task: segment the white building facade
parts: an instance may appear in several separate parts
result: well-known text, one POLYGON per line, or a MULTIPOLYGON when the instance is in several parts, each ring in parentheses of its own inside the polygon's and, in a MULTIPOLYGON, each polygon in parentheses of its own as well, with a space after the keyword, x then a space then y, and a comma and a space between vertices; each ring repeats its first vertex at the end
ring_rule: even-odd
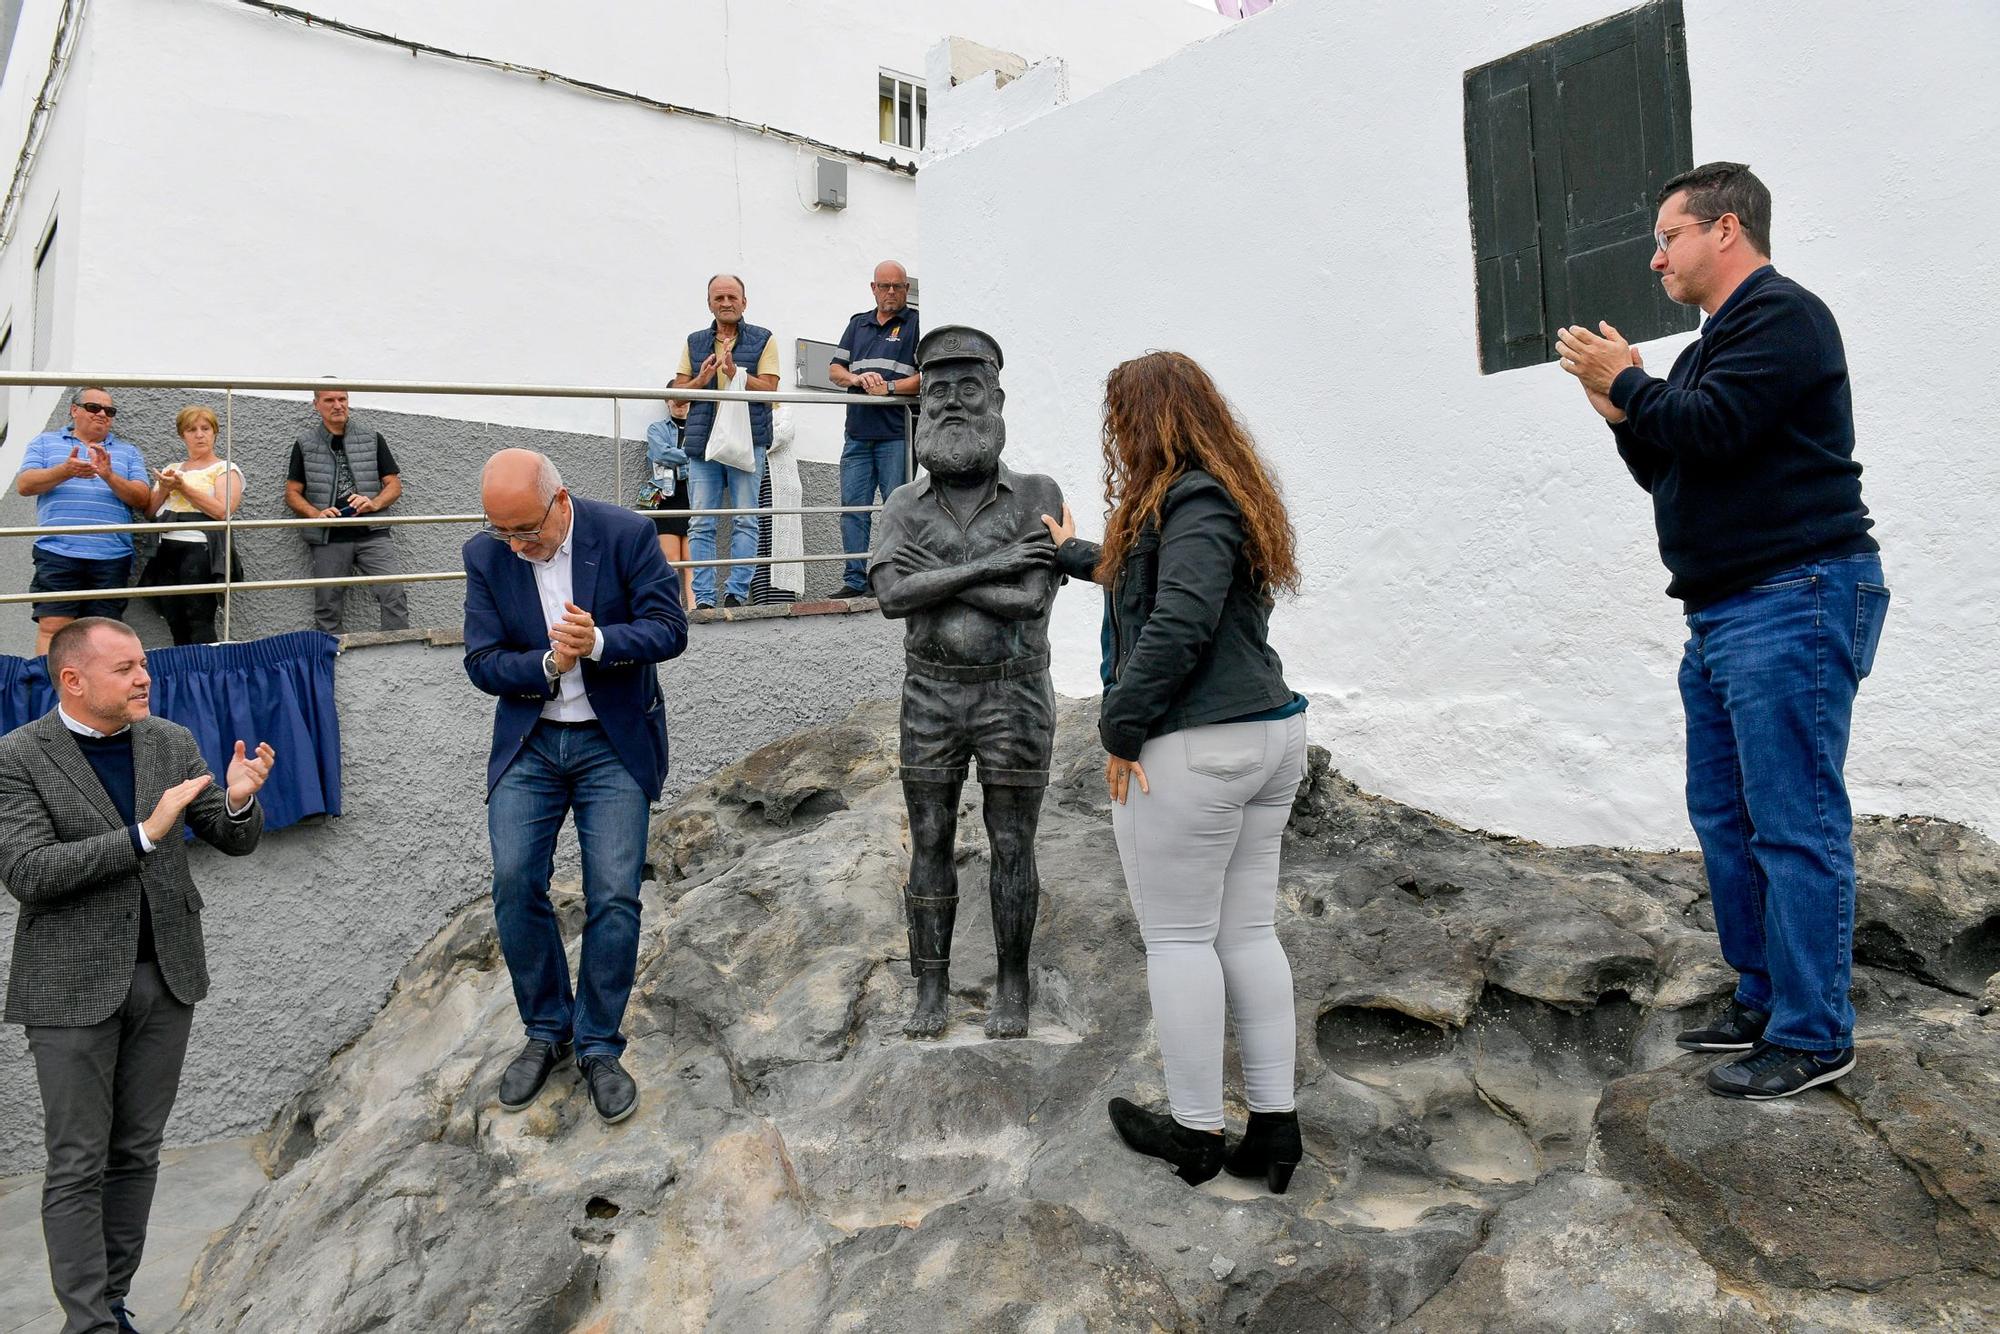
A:
MULTIPOLYGON (((1284 1, 1170 60, 1067 107, 1006 106, 1011 87, 983 99, 940 99, 939 142, 975 139, 963 121, 1010 127, 927 165, 920 178, 929 318, 981 320, 1005 345, 1013 466, 1052 473, 1073 499, 1084 532, 1101 527, 1098 432, 1103 377, 1115 363, 1151 348, 1182 349, 1210 368, 1276 466, 1300 537, 1307 592, 1278 610, 1273 629, 1294 686, 1312 696, 1311 731, 1352 779, 1468 824, 1554 841, 1688 847, 1676 668, 1685 631, 1656 553, 1650 508, 1572 380, 1549 360, 1484 374, 1469 174, 1467 74, 1631 10, 1614 0, 1437 7, 1420 19, 1396 0, 1284 1)), ((1775 191, 1774 263, 1825 299, 1842 325, 1854 388, 1860 462, 1894 600, 1874 674, 1861 690, 1847 772, 1859 811, 1940 815, 2000 834, 2000 564, 1990 530, 2000 479, 1988 314, 2000 301, 1991 218, 2000 199, 2000 115, 1981 93, 2000 42, 2000 10, 1974 4, 1687 1, 1667 15, 1666 57, 1683 59, 1691 159, 1748 161, 1775 191)), ((1057 604, 1058 688, 1081 695, 1096 689, 1098 598, 1071 588, 1057 604)), ((1536 132, 1637 135, 1610 99, 1536 132)), ((1684 331, 1643 344, 1647 366, 1662 374, 1690 336, 1684 331)), ((1651 197, 1616 263, 1646 263, 1651 197)), ((1595 77, 1617 83, 1619 56, 1575 74, 1563 96, 1595 77)))
MULTIPOLYGON (((617 0, 569 10, 517 0, 322 0, 289 8, 248 0, 11 0, 12 39, 0 92, 0 153, 36 141, 9 194, 11 233, 0 259, 0 367, 140 372, 595 384, 664 384, 685 333, 706 322, 704 280, 720 270, 746 278, 750 320, 774 329, 788 355, 795 338, 836 340, 879 258, 902 257, 922 279, 912 174, 922 144, 915 116, 927 50, 954 35, 1038 60, 1060 54, 1079 94, 1141 68, 1226 22, 1180 0, 930 0, 900 7, 850 0, 617 0), (824 155, 846 167, 845 208, 816 205, 814 160, 824 155), (53 108, 40 113, 53 54, 65 58, 53 108), (275 11, 310 10, 312 24, 275 11)), ((381 406, 563 431, 608 432, 608 405, 526 400, 401 399, 381 406)), ((801 413, 799 454, 829 461, 839 452, 838 412, 801 413)), ((8 394, 8 422, 46 422, 58 390, 8 394)), ((0 475, 11 476, 30 429, 12 429, 0 453, 0 475)), ((628 436, 641 433, 647 413, 626 411, 628 436)))

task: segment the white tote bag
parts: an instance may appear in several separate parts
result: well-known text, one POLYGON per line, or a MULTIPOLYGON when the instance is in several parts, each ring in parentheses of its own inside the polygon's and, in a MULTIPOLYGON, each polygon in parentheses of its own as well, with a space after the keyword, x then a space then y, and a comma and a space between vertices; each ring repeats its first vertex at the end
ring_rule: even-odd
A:
MULTIPOLYGON (((711 462, 753 474, 756 469, 753 437, 748 404, 740 401, 725 401, 716 404, 716 414, 706 446, 706 458, 711 462)), ((732 390, 743 390, 747 372, 738 368, 727 387, 732 390)))

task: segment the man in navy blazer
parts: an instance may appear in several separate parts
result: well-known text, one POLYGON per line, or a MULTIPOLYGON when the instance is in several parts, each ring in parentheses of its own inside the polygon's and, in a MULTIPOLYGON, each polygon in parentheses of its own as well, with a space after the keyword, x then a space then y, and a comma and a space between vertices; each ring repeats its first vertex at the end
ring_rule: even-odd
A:
POLYGON ((528 1041, 499 1081, 498 1101, 506 1111, 528 1107, 572 1048, 597 1112, 607 1122, 623 1121, 637 1106, 637 1086, 618 1061, 626 1042, 619 1028, 634 980, 640 911, 639 896, 651 805, 659 796, 668 767, 667 715, 655 665, 682 653, 687 639, 678 581, 662 557, 651 522, 619 507, 570 497, 552 460, 532 450, 508 449, 491 456, 482 474, 481 499, 487 523, 462 549, 467 578, 464 626, 467 672, 475 687, 497 698, 488 775, 488 808, 497 930, 528 1041), (548 891, 558 831, 573 809, 582 859, 586 922, 575 991, 548 891))

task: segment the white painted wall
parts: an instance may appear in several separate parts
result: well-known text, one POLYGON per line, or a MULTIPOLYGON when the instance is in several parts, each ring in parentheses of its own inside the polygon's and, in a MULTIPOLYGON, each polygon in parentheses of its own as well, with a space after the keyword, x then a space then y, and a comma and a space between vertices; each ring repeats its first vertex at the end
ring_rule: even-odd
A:
MULTIPOLYGON (((1312 695, 1311 732, 1357 782, 1471 824, 1552 840, 1687 846, 1675 670, 1684 633, 1655 549, 1650 510, 1571 380, 1554 365, 1479 376, 1463 136, 1463 71, 1621 10, 1616 0, 1559 0, 1411 13, 1395 0, 1288 1, 1163 64, 928 167, 920 179, 929 319, 981 323, 1004 342, 1013 464, 1055 474, 1091 531, 1100 525, 1097 435, 1102 378, 1114 363, 1150 348, 1177 347, 1208 365, 1276 464, 1302 541, 1308 593, 1280 609, 1274 630, 1294 685, 1312 695)), ((2000 565, 1991 534, 2000 474, 1990 312, 2000 305, 2000 248, 1988 220, 2000 212, 2000 115, 1984 92, 2000 37, 2000 10, 1970 4, 1687 1, 1695 157, 1749 160, 1776 192, 1776 263, 1825 298, 1842 322, 1854 383, 1860 457, 1895 599, 1883 649, 1859 703, 1848 775, 1860 810, 1940 814, 2000 834, 2000 565)), ((1059 688, 1095 689, 1098 600, 1074 587, 1058 602, 1059 688)), ((1656 370, 1686 341, 1644 347, 1656 370)))
MULTIPOLYGON (((77 289, 79 263, 91 222, 86 210, 91 192, 85 182, 85 147, 89 117, 87 98, 78 90, 88 88, 96 66, 89 26, 84 26, 23 198, 12 242, 0 254, 0 328, 11 322, 13 337, 0 363, 9 369, 30 369, 35 339, 35 255, 52 219, 60 223, 55 254, 57 304, 48 366, 72 361, 78 320, 72 302, 77 289)), ((32 0, 23 9, 0 90, 0 142, 16 153, 25 139, 32 108, 47 75, 61 5, 55 0, 32 0)), ((6 402, 9 436, 0 449, 0 477, 11 478, 27 441, 37 433, 62 396, 60 389, 0 389, 0 401, 6 402)), ((0 192, 12 175, 11 166, 0 165, 0 192)))
POLYGON ((1179 0, 926 0, 894 6, 878 0, 611 0, 591 6, 592 21, 551 21, 545 0, 432 0, 415 7, 402 0, 320 0, 302 7, 442 47, 489 54, 673 101, 800 131, 853 149, 877 147, 876 76, 881 67, 922 78, 926 51, 942 36, 958 35, 1035 61, 1059 55, 1069 64, 1078 95, 1100 88, 1228 25, 1217 13, 1192 10, 1179 0))
MULTIPOLYGON (((749 318, 777 332, 789 382, 794 338, 836 339, 851 313, 868 305, 872 264, 893 254, 921 273, 913 185, 908 176, 850 163, 850 206, 842 213, 809 209, 811 156, 787 143, 473 66, 409 53, 270 16, 227 0, 92 0, 88 37, 96 63, 73 76, 62 112, 89 115, 90 135, 36 165, 37 193, 86 172, 96 187, 86 252, 64 365, 133 371, 626 384, 665 383, 686 332, 707 322, 703 283, 716 270, 741 272, 749 284, 749 318)), ((887 12, 860 0, 606 0, 583 22, 519 0, 444 0, 419 7, 379 0, 317 0, 316 12, 438 46, 493 56, 772 125, 878 155, 875 89, 880 67, 922 75, 924 50, 951 31, 1033 56, 1063 49, 1083 79, 1099 86, 1223 25, 1175 0, 952 0, 887 12)), ((574 431, 611 430, 608 403, 405 397, 395 408, 574 431)), ((31 0, 0 108, 0 146, 15 143, 17 88, 39 82, 57 0, 31 0)), ((808 408, 799 413, 801 457, 836 459, 842 413, 808 408)), ((0 257, 0 307, 31 290, 17 244, 0 257)), ((657 406, 627 403, 624 433, 637 437, 657 406)), ((15 416, 45 418, 56 397, 47 391, 15 416)))

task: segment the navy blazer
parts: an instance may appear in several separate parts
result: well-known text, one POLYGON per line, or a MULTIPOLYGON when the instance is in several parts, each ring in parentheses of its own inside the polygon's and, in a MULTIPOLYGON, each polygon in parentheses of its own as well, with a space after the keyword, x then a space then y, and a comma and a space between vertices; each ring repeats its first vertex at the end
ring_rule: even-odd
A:
MULTIPOLYGON (((662 556, 652 521, 616 506, 573 497, 572 600, 591 615, 605 638, 601 660, 581 662, 585 692, 615 751, 652 802, 659 797, 668 768, 667 722, 656 664, 679 655, 687 643, 687 620, 680 601, 681 582, 662 556)), ((465 668, 475 687, 497 697, 487 779, 488 798, 555 693, 549 687, 541 663, 550 646, 548 627, 530 566, 505 544, 481 534, 466 542, 462 552, 467 578, 464 618, 465 668)))

